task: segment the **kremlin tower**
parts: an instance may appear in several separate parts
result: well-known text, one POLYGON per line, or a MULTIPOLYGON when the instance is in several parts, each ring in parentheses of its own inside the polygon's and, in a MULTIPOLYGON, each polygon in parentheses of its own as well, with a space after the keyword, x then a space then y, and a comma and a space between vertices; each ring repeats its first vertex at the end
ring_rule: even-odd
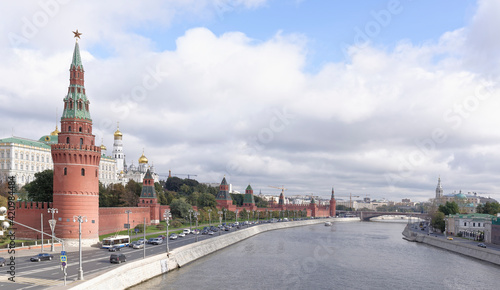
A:
MULTIPOLYGON (((58 135, 58 144, 51 145, 51 153, 54 165, 53 192, 53 205, 59 211, 57 224, 55 228, 56 236, 72 242, 77 242, 79 237, 79 223, 74 221, 74 217, 81 216, 88 222, 82 223, 82 244, 93 244, 98 242, 99 234, 99 166, 101 155, 101 147, 95 145, 95 137, 92 133, 92 120, 90 116, 90 103, 86 95, 84 84, 84 72, 77 39, 75 45, 70 70, 70 82, 67 94, 63 101, 64 108, 61 120, 61 131, 58 135)), ((74 34, 78 39, 80 34, 77 30, 74 34)))
POLYGON ((336 201, 334 195, 334 190, 332 186, 332 190, 330 202, 330 217, 335 217, 336 215, 336 201))

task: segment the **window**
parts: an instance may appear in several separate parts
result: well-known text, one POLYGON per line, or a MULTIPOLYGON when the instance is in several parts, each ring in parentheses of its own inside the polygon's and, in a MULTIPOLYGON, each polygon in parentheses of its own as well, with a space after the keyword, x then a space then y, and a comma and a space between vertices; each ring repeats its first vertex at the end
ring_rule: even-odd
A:
POLYGON ((21 164, 20 167, 21 170, 23 170, 23 164, 21 164))
POLYGON ((476 223, 474 221, 473 226, 474 228, 476 223))
POLYGON ((71 132, 71 126, 68 126, 68 131, 71 132))
POLYGON ((31 155, 31 161, 34 161, 34 155, 31 155))
POLYGON ((81 175, 84 176, 85 176, 85 170, 83 167, 81 170, 81 175))
POLYGON ((37 163, 39 161, 39 157, 41 157, 37 155, 37 163))
POLYGON ((42 156, 41 159, 42 162, 46 162, 44 160, 44 156, 42 156))
POLYGON ((68 136, 66 139, 66 143, 69 144, 70 143, 70 139, 68 136))
POLYGON ((79 127, 79 132, 82 132, 82 127, 79 127))
POLYGON ((24 158, 24 154, 22 152, 20 155, 20 159, 23 159, 24 158))
POLYGON ((95 173, 95 177, 98 177, 98 170, 96 169, 95 173))
POLYGON ((67 175, 67 168, 64 168, 64 175, 67 175))

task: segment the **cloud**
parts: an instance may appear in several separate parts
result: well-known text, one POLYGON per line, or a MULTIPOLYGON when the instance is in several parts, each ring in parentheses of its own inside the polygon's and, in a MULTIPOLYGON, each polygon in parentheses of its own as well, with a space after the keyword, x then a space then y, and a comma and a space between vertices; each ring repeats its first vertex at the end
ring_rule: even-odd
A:
MULTIPOLYGON (((197 174, 200 181, 217 182, 226 174, 236 190, 242 190, 251 182, 254 189, 269 192, 267 185, 285 185, 291 194, 313 193, 327 196, 333 185, 341 193, 349 192, 396 199, 412 197, 422 200, 432 197, 438 176, 449 186, 445 191, 469 186, 471 191, 498 192, 497 179, 491 172, 497 168, 499 134, 497 129, 499 100, 496 42, 481 31, 497 22, 498 6, 489 1, 479 1, 476 15, 468 26, 442 34, 440 39, 416 46, 406 39, 391 49, 373 45, 349 47, 350 62, 326 63, 314 73, 306 71, 309 41, 307 35, 277 32, 267 39, 255 39, 242 31, 229 31, 219 34, 205 27, 190 28, 174 40, 175 49, 157 49, 157 41, 148 33, 166 31, 183 17, 214 19, 233 9, 257 9, 269 4, 265 1, 169 1, 148 1, 144 7, 106 2, 87 1, 76 8, 76 3, 55 0, 61 9, 27 42, 15 45, 4 39, 0 42, 0 50, 7 58, 0 70, 0 99, 3 103, 1 133, 6 138, 16 126, 16 135, 36 139, 54 129, 56 107, 61 108, 68 78, 67 74, 73 46, 68 27, 79 28, 83 33, 80 47, 86 74, 86 84, 97 143, 103 138, 111 153, 112 136, 118 121, 124 136, 124 149, 128 164, 136 163, 143 150, 161 174, 166 172, 197 174), (486 181, 483 175, 473 179, 479 172, 492 177, 486 181), (218 4, 225 4, 224 10, 217 10, 218 4)), ((8 23, 0 32, 22 34, 23 17, 31 21, 41 7, 33 5, 24 10, 13 4, 13 12, 1 23, 8 23)))

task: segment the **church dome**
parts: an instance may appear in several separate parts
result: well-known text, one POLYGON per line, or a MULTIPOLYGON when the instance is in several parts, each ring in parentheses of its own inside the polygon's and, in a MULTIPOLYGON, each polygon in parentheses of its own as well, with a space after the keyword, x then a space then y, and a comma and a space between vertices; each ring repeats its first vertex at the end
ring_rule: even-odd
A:
POLYGON ((146 164, 148 163, 148 159, 145 157, 144 152, 139 159, 140 160, 138 160, 140 164, 146 164))
POLYGON ((117 129, 114 134, 115 137, 122 137, 122 134, 120 130, 118 129, 117 129))
POLYGON ((99 147, 101 147, 101 151, 106 151, 107 149, 105 145, 103 144, 99 147))
POLYGON ((461 192, 455 196, 457 199, 466 199, 467 198, 466 195, 461 192))
POLYGON ((60 132, 58 129, 57 124, 56 127, 54 131, 53 132, 52 131, 50 135, 55 136, 57 136, 60 132))

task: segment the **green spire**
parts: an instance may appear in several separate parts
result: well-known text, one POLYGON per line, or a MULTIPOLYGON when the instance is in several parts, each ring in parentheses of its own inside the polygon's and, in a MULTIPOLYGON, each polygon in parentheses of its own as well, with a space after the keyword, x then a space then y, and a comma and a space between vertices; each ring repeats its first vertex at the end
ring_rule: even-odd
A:
POLYGON ((71 65, 70 70, 76 68, 81 67, 82 71, 83 70, 83 66, 82 63, 79 49, 79 45, 77 41, 75 44, 75 46, 72 61, 71 65))
POLYGON ((71 118, 86 119, 92 122, 89 109, 90 104, 88 100, 85 92, 84 81, 84 73, 83 66, 81 60, 78 41, 75 45, 72 61, 70 68, 70 83, 67 96, 64 99, 65 106, 63 111, 62 118, 71 118))
POLYGON ((246 204, 255 204, 255 200, 253 194, 253 190, 251 186, 249 184, 246 189, 246 191, 244 197, 243 203, 246 204))

